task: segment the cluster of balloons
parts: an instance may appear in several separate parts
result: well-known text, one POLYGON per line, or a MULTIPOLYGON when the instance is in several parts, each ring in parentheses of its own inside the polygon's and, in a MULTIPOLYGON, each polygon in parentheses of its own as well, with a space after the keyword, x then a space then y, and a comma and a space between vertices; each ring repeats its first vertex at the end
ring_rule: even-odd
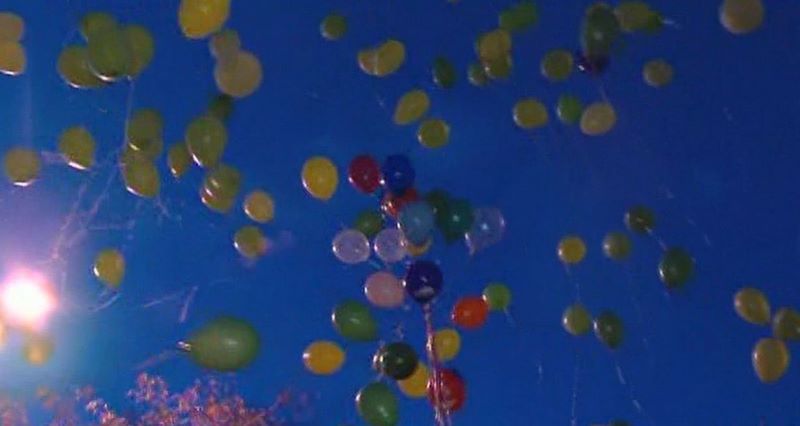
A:
POLYGON ((762 383, 774 383, 784 376, 790 363, 790 353, 785 341, 800 341, 800 312, 794 308, 782 307, 772 315, 770 304, 763 292, 756 288, 746 287, 737 291, 734 296, 734 309, 738 316, 746 322, 757 325, 766 326, 772 322, 772 337, 762 338, 756 343, 752 352, 752 364, 757 377, 762 383))
POLYGON ((20 42, 23 37, 25 28, 25 21, 18 15, 11 12, 0 12, 0 73, 13 76, 19 75, 25 72, 27 62, 25 49, 20 42))
POLYGON ((237 32, 231 29, 225 29, 218 32, 211 37, 209 44, 210 52, 216 61, 214 72, 214 79, 220 92, 234 98, 243 98, 251 95, 260 87, 263 76, 262 66, 259 59, 251 52, 242 49, 241 41, 237 32))
MULTIPOLYGON (((412 89, 401 96, 396 103, 393 115, 393 122, 399 126, 411 124, 423 118, 427 113, 431 104, 430 97, 423 89, 412 89)), ((417 140, 423 147, 434 149, 443 147, 449 143, 450 135, 450 127, 446 120, 438 118, 426 118, 420 122, 417 132, 417 140)), ((452 65, 440 65, 434 71, 434 79, 440 82, 440 86, 448 88, 454 84, 455 76, 448 71, 443 71, 439 68, 451 69, 452 65), (448 76, 441 75, 448 72, 448 76)))

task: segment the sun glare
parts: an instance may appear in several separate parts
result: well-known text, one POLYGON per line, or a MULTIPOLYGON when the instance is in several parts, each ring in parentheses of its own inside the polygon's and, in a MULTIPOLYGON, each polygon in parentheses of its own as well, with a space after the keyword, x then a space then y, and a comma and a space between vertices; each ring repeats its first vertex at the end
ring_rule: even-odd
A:
POLYGON ((3 318, 9 324, 21 327, 38 329, 42 327, 57 305, 55 299, 50 291, 46 281, 40 275, 29 272, 17 272, 7 279, 0 290, 0 300, 3 318))

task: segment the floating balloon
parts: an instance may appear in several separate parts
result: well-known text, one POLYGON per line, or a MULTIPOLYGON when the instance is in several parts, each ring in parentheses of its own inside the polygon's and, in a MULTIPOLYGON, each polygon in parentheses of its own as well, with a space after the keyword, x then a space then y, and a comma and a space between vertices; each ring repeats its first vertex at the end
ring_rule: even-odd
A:
POLYGON ((108 29, 117 27, 118 24, 116 19, 108 13, 104 12, 89 12, 82 17, 79 29, 84 40, 88 41, 92 35, 98 32, 104 31, 108 29))
POLYGON ((477 329, 484 325, 488 316, 488 305, 482 297, 473 296, 475 297, 463 297, 456 302, 451 314, 451 320, 457 325, 465 329, 477 329))
POLYGON ((204 186, 200 188, 199 194, 202 202, 212 211, 222 214, 227 214, 233 206, 235 201, 234 198, 220 196, 210 193, 204 186))
POLYGON ((332 13, 324 18, 320 25, 320 32, 323 38, 331 41, 335 41, 341 39, 346 34, 348 26, 347 25, 347 21, 345 17, 336 13, 332 13))
POLYGON ((209 50, 212 56, 221 62, 228 62, 235 61, 241 49, 241 41, 238 32, 232 29, 227 28, 218 32, 212 36, 209 42, 209 50))
POLYGON ((260 339, 258 333, 250 323, 234 317, 222 316, 213 320, 192 334, 188 340, 189 357, 201 367, 222 372, 229 372, 239 370, 249 365, 258 355, 260 348, 260 339))
POLYGON ((207 113, 212 116, 222 121, 226 121, 232 115, 234 108, 234 99, 229 95, 222 93, 213 97, 208 106, 207 113))
POLYGON ((365 281, 364 290, 367 299, 375 306, 383 308, 396 308, 403 305, 405 294, 402 284, 398 278, 390 272, 383 271, 379 271, 370 275, 365 281))
POLYGON ((368 238, 374 238, 383 228, 383 218, 379 212, 372 210, 363 210, 356 218, 353 224, 353 228, 363 233, 368 238))
POLYGON ((7 75, 16 76, 24 73, 27 65, 27 59, 25 51, 22 45, 16 41, 0 40, 0 72, 7 75))
POLYGON ((369 258, 371 250, 369 241, 364 234, 359 231, 351 229, 346 229, 339 232, 334 238, 332 244, 332 250, 335 256, 342 262, 348 264, 356 264, 364 262, 369 258))
POLYGON ((413 257, 419 257, 427 253, 432 245, 433 241, 433 237, 429 237, 426 241, 420 244, 416 245, 407 242, 406 248, 409 255, 413 257))
POLYGON ((471 228, 465 235, 466 243, 471 254, 474 254, 501 241, 505 232, 505 220, 501 211, 496 208, 478 208, 473 211, 474 220, 471 228))
POLYGON ((358 341, 371 341, 377 339, 377 325, 368 308, 364 305, 355 301, 346 301, 335 307, 332 316, 332 321, 337 332, 347 339, 358 341))
POLYGON ((763 4, 761 0, 724 0, 719 10, 719 19, 723 27, 730 32, 737 35, 741 35, 750 33, 758 29, 763 23, 765 13, 763 4))
POLYGON ((4 171, 7 178, 12 184, 19 186, 27 186, 34 182, 39 176, 41 169, 41 161, 39 155, 36 151, 26 148, 16 147, 8 150, 5 155, 4 160, 4 171))
POLYGON ((386 192, 382 200, 381 207, 382 211, 393 218, 397 218, 398 214, 405 206, 418 200, 419 196, 415 188, 409 188, 400 195, 396 195, 390 192, 386 192))
POLYGON ((603 240, 602 246, 604 254, 609 258, 613 260, 619 261, 627 259, 630 255, 632 243, 631 242, 627 235, 622 232, 616 231, 608 232, 603 240))
POLYGON ((358 412, 367 424, 371 426, 394 426, 398 423, 399 412, 398 403, 396 398, 388 386, 382 383, 376 382, 367 385, 360 389, 355 399, 358 412))
POLYGON ((223 27, 229 16, 230 10, 230 0, 181 0, 178 15, 179 25, 185 37, 192 39, 199 39, 204 38, 218 31, 223 27))
POLYGON ((475 220, 474 212, 471 205, 467 200, 461 199, 450 199, 436 210, 436 223, 447 242, 453 242, 464 237, 467 232, 471 229, 475 220))
POLYGON ((598 2, 593 4, 587 8, 584 17, 581 30, 581 47, 584 54, 589 58, 596 57, 607 57, 611 52, 614 45, 619 37, 621 30, 619 22, 616 16, 610 6, 602 2, 598 2))
POLYGON ((771 316, 769 303, 765 295, 757 288, 741 288, 734 296, 734 307, 737 314, 743 319, 748 322, 759 325, 765 325, 769 323, 771 316))
POLYGON ((486 73, 482 64, 476 62, 469 65, 467 72, 468 79, 471 84, 478 87, 481 87, 487 84, 488 80, 486 73))
POLYGON ((535 25, 538 21, 538 12, 535 4, 531 1, 522 1, 501 12, 498 17, 498 24, 500 28, 513 32, 519 32, 535 25))
POLYGON ((627 0, 618 4, 614 9, 614 13, 618 20, 621 30, 628 33, 645 30, 654 13, 650 8, 648 4, 642 1, 634 0, 627 0))
POLYGON ((523 129, 532 129, 541 127, 547 124, 549 120, 549 116, 546 108, 539 100, 531 98, 519 100, 514 106, 513 111, 513 117, 516 124, 523 129))
POLYGON ((51 359, 55 349, 54 341, 48 337, 40 335, 36 335, 34 336, 30 336, 26 341, 23 349, 25 360, 30 364, 36 366, 40 366, 46 363, 51 359))
POLYGON ((587 309, 580 303, 575 303, 567 308, 562 315, 562 326, 567 332, 574 336, 579 336, 588 332, 592 326, 592 320, 591 315, 587 309))
POLYGON ((179 142, 170 147, 167 153, 167 163, 171 173, 176 179, 182 177, 189 169, 192 163, 192 159, 188 149, 185 143, 179 142))
POLYGON ((406 205, 400 213, 398 220, 400 228, 403 232, 405 239, 412 244, 424 244, 427 240, 434 226, 434 214, 432 208, 425 202, 419 201, 406 205))
POLYGON ((212 197, 226 200, 226 204, 232 204, 238 194, 241 184, 241 175, 237 169, 231 166, 224 164, 219 164, 207 172, 204 179, 203 190, 212 197))
POLYGON ((418 362, 417 366, 411 376, 403 380, 398 381, 398 386, 402 393, 411 398, 420 398, 426 396, 427 390, 427 385, 429 378, 429 371, 425 364, 418 362))
POLYGON ((620 346, 624 338, 624 326, 621 319, 617 315, 610 311, 603 312, 594 319, 593 326, 596 337, 610 349, 615 349, 620 346))
POLYGON ((402 194, 407 190, 413 186, 415 178, 415 172, 409 159, 404 155, 399 154, 388 156, 383 164, 382 171, 385 186, 394 194, 402 194))
POLYGON ((420 89, 416 89, 406 92, 397 102, 393 116, 393 122, 398 125, 406 125, 416 121, 426 114, 430 106, 430 100, 426 92, 420 89))
POLYGON ((239 253, 246 258, 251 259, 255 259, 266 254, 269 247, 269 243, 267 239, 258 227, 251 225, 246 225, 239 229, 234 235, 234 246, 239 253))
POLYGON ((571 95, 561 95, 559 98, 556 110, 557 116, 562 123, 571 125, 576 123, 580 120, 583 110, 583 104, 578 97, 571 95))
POLYGON ((247 51, 242 50, 237 53, 235 58, 227 61, 218 61, 214 69, 214 77, 219 91, 234 98, 243 98, 249 96, 255 92, 261 84, 263 77, 262 65, 258 58, 252 53, 247 51))
POLYGON ((404 281, 404 286, 409 295, 418 302, 422 304, 428 303, 440 293, 443 285, 443 278, 441 270, 435 263, 425 260, 415 260, 407 269, 404 281))
POLYGON ((657 88, 668 85, 672 81, 674 74, 673 68, 669 63, 662 59, 655 59, 646 63, 643 68, 642 75, 644 80, 649 86, 657 88))
POLYGON ((440 148, 448 144, 450 133, 450 127, 448 123, 442 119, 432 118, 423 121, 420 125, 417 132, 417 138, 420 144, 426 148, 435 149, 440 148))
POLYGON ((494 80, 507 79, 511 74, 513 67, 513 61, 510 54, 506 54, 506 55, 496 59, 486 60, 483 63, 485 75, 494 80))
POLYGON ((96 76, 105 81, 112 82, 129 75, 133 66, 133 56, 131 47, 128 42, 127 36, 123 30, 115 26, 106 28, 99 29, 90 33, 87 42, 88 59, 90 67, 96 76))
POLYGON ((457 330, 450 328, 445 328, 435 332, 434 337, 434 346, 439 360, 446 362, 455 358, 460 351, 461 345, 461 340, 460 335, 457 330))
POLYGON ((86 128, 82 126, 75 126, 64 130, 61 134, 59 138, 58 148, 64 160, 69 166, 79 170, 86 170, 94 166, 96 145, 95 140, 86 128))
POLYGON ((511 304, 512 296, 510 289, 503 283, 496 282, 490 284, 485 287, 482 296, 485 302, 486 302, 490 311, 506 311, 511 304))
POLYGON ((440 56, 435 59, 432 69, 432 75, 434 83, 439 87, 447 89, 451 88, 455 85, 457 78, 457 73, 454 66, 447 58, 440 56))
POLYGON ((219 162, 226 146, 228 138, 227 131, 224 124, 218 119, 214 117, 206 115, 194 119, 187 127, 185 133, 185 141, 195 163, 202 167, 213 167, 219 162))
POLYGON ((406 53, 404 43, 391 39, 383 43, 379 46, 362 50, 358 52, 357 58, 359 66, 365 74, 378 77, 385 77, 397 71, 405 61, 406 53))
POLYGON ((158 157, 163 149, 163 120, 162 116, 157 110, 145 108, 135 111, 127 122, 126 134, 127 143, 130 148, 145 155, 148 159, 153 160, 158 157))
POLYGON ((150 159, 143 156, 134 154, 129 157, 121 166, 123 179, 127 190, 133 194, 145 198, 152 198, 158 195, 160 191, 160 175, 154 163, 150 159))
POLYGON ((542 59, 540 65, 540 71, 545 78, 552 82, 557 82, 566 80, 572 72, 573 64, 573 59, 571 51, 560 49, 549 51, 542 59))
POLYGON ((418 362, 418 358, 415 351, 409 344, 402 342, 393 342, 381 347, 375 355, 373 363, 381 373, 396 380, 401 380, 409 378, 417 367, 418 362))
POLYGON ((610 60, 608 56, 603 56, 591 57, 586 55, 582 52, 579 51, 575 53, 575 63, 578 70, 582 73, 592 76, 599 76, 607 69, 610 63, 610 60))
POLYGON ((583 240, 579 236, 569 235, 561 239, 558 244, 557 253, 560 260, 565 264, 570 265, 580 263, 584 258, 586 254, 586 246, 583 240))
POLYGON ((616 123, 616 113, 612 105, 607 102, 596 102, 589 105, 582 113, 580 121, 580 128, 583 133, 588 136, 600 136, 610 131, 616 123))
POLYGON ((262 190, 254 190, 247 195, 243 204, 243 209, 246 215, 252 220, 259 223, 269 223, 274 217, 274 202, 270 194, 262 190))
POLYGON ((66 83, 75 88, 84 89, 103 87, 106 83, 95 75, 91 69, 88 61, 88 52, 86 48, 81 46, 66 46, 59 56, 57 64, 57 69, 59 74, 66 83))
POLYGON ((694 260, 687 252, 680 248, 671 248, 664 253, 659 264, 659 276, 661 280, 668 288, 672 289, 680 287, 694 275, 694 260))
POLYGON ((345 353, 339 345, 333 342, 321 340, 312 343, 306 348, 303 354, 303 361, 307 370, 317 375, 330 375, 338 372, 341 368, 345 360, 345 353))
POLYGON ((781 308, 776 313, 773 319, 773 336, 779 339, 794 341, 800 340, 800 312, 791 308, 781 308))
POLYGON ((758 341, 753 350, 752 355, 752 363, 756 374, 760 381, 764 383, 773 383, 779 380, 785 373, 788 368, 790 361, 790 354, 784 342, 775 338, 763 338, 758 341))
POLYGON ((117 249, 106 249, 98 253, 94 262, 93 273, 101 282, 110 288, 115 290, 119 288, 125 273, 126 263, 122 254, 117 249))
POLYGON ((25 24, 22 18, 17 14, 10 12, 0 12, 0 40, 5 41, 17 41, 21 40, 24 34, 25 24))
POLYGON ((645 206, 641 205, 633 206, 625 213, 624 220, 626 226, 631 232, 642 234, 652 232, 656 223, 655 215, 652 210, 645 206))
POLYGON ((307 160, 304 164, 302 170, 302 179, 303 185, 307 192, 314 198, 325 201, 330 200, 338 187, 338 172, 335 166, 331 160, 325 157, 319 156, 315 156, 307 160))
POLYGON ((381 231, 377 234, 373 243, 373 248, 377 256, 386 263, 392 263, 400 261, 408 254, 406 246, 407 242, 401 230, 394 228, 388 228, 381 231))
POLYGON ((466 385, 458 372, 451 369, 442 369, 431 375, 427 387, 428 397, 432 404, 441 408, 449 412, 455 412, 462 408, 466 399, 466 385))
POLYGON ((151 62, 155 52, 155 43, 151 33, 147 28, 139 25, 130 25, 123 28, 131 53, 131 62, 129 72, 130 77, 137 77, 151 62))
POLYGON ((353 158, 348 167, 348 180, 354 188, 363 193, 369 194, 374 192, 380 187, 381 181, 381 171, 379 163, 372 157, 368 155, 360 155, 353 158))
POLYGON ((476 46, 476 52, 478 56, 483 62, 502 59, 507 57, 512 47, 512 40, 509 31, 501 28, 483 34, 477 39, 476 46))

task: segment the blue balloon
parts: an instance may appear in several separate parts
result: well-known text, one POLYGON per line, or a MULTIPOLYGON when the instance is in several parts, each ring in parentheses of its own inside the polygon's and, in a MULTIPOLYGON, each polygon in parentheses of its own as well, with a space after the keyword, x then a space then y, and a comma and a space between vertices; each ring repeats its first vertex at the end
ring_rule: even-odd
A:
POLYGON ((397 195, 402 195, 405 191, 413 186, 415 178, 415 172, 408 157, 399 154, 393 155, 387 157, 382 167, 382 171, 384 180, 384 185, 393 193, 397 195))
POLYGON ((426 242, 434 226, 434 214, 431 206, 424 202, 420 201, 406 205, 400 213, 399 218, 400 229, 402 230, 407 241, 415 245, 421 245, 426 242))
POLYGON ((440 268, 433 262, 425 260, 417 260, 411 264, 407 270, 404 281, 404 286, 408 294, 418 302, 422 304, 428 303, 440 293, 443 285, 443 277, 440 268))

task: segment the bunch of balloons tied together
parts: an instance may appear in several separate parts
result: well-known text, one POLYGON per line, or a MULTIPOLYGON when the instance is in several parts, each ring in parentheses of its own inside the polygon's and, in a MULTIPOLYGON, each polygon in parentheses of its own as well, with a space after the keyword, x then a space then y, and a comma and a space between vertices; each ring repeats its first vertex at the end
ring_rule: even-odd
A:
MULTIPOLYGON (((628 209, 624 216, 625 227, 633 234, 646 235, 655 240, 662 249, 662 255, 657 268, 660 280, 668 290, 676 290, 680 288, 694 276, 695 262, 692 256, 681 247, 669 247, 655 235, 656 218, 655 214, 649 207, 637 205, 628 209)), ((616 349, 624 342, 624 322, 613 310, 605 310, 593 318, 591 313, 579 300, 564 309, 561 320, 564 330, 574 336, 581 336, 592 330, 599 341, 611 349, 616 349)), ((602 242, 602 251, 605 257, 616 262, 624 262, 630 258, 633 248, 633 243, 626 232, 617 230, 606 233, 602 242)), ((557 256, 568 272, 584 260, 587 254, 587 247, 583 239, 576 235, 567 235, 560 240, 557 247, 557 256)))
POLYGON ((785 342, 800 341, 800 312, 796 309, 789 307, 783 307, 779 309, 772 315, 770 304, 768 299, 761 290, 751 287, 744 287, 734 294, 734 309, 740 318, 749 323, 762 326, 772 325, 772 337, 766 337, 759 339, 752 351, 752 362, 755 373, 759 380, 764 383, 774 383, 783 377, 790 365, 790 352, 785 342))

